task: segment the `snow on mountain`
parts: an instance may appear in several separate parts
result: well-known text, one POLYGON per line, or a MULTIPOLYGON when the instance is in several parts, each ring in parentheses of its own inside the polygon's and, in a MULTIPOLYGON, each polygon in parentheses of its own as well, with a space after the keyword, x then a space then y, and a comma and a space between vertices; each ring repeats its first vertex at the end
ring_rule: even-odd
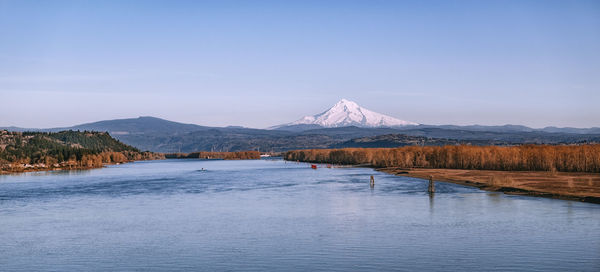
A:
POLYGON ((316 115, 306 116, 294 122, 274 127, 275 128, 298 125, 319 125, 325 127, 342 127, 347 126, 370 127, 390 127, 412 125, 418 125, 418 123, 411 122, 402 120, 389 116, 371 111, 360 106, 355 102, 344 99, 342 99, 325 112, 316 115))

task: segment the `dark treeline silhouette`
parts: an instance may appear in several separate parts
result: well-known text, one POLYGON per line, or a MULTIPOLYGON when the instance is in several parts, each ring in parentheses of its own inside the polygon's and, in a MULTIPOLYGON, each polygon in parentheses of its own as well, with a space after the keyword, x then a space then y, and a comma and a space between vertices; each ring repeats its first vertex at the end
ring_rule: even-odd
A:
POLYGON ((189 158, 212 159, 237 160, 260 159, 260 152, 256 151, 240 151, 238 152, 203 152, 181 153, 173 153, 164 155, 167 158, 174 158, 178 159, 185 158, 189 158))
POLYGON ((19 172, 29 169, 84 168, 100 167, 104 164, 111 163, 118 163, 144 159, 160 159, 162 155, 150 152, 141 152, 137 149, 122 143, 104 132, 76 131, 46 132, 16 132, 0 131, 0 170, 12 172, 19 172))
POLYGON ((587 144, 585 145, 526 145, 506 147, 492 146, 469 146, 465 145, 451 146, 415 146, 396 148, 358 148, 336 149, 318 149, 289 151, 285 155, 285 160, 322 163, 357 165, 365 164, 379 168, 388 167, 411 168, 435 168, 514 171, 553 171, 576 172, 587 172, 600 173, 600 144, 587 144))

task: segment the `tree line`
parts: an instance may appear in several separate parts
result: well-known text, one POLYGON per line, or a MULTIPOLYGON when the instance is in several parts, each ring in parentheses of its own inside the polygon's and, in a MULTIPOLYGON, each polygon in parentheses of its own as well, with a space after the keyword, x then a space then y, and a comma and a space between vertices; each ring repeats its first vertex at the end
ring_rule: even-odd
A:
POLYGON ((260 159, 260 152, 256 151, 239 151, 237 152, 203 152, 181 153, 173 153, 164 155, 167 158, 174 158, 178 159, 185 158, 189 158, 212 159, 237 160, 260 159))
POLYGON ((342 164, 355 165, 364 164, 379 168, 388 167, 411 168, 436 168, 513 171, 546 171, 587 172, 600 173, 600 144, 584 144, 582 145, 532 145, 508 146, 470 146, 466 145, 446 146, 412 146, 396 148, 358 148, 336 149, 317 149, 289 151, 285 155, 285 160, 321 163, 342 164))

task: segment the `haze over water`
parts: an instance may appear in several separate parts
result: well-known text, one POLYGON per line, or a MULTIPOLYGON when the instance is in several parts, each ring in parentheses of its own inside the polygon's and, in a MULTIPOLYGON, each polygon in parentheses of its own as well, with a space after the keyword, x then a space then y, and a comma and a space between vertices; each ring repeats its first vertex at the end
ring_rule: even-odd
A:
POLYGON ((0 270, 12 271, 53 270, 191 270, 218 271, 245 270, 309 271, 457 270, 588 271, 600 271, 600 205, 561 200, 504 195, 446 183, 437 183, 435 196, 426 194, 427 182, 419 179, 393 176, 365 168, 310 169, 309 165, 272 160, 235 161, 166 160, 137 162, 86 171, 30 173, 0 177, 0 270), (370 174, 375 176, 376 185, 372 190, 368 184, 370 174))

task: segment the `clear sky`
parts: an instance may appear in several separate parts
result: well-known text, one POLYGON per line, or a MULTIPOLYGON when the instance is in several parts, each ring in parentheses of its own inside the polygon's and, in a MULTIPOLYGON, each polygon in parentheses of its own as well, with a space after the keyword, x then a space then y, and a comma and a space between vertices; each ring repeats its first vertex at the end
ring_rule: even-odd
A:
POLYGON ((68 126, 91 121, 142 116, 154 116, 176 121, 216 126, 237 125, 260 128, 293 121, 305 115, 322 112, 342 98, 350 99, 369 109, 402 119, 427 124, 520 124, 535 127, 553 126, 600 127, 600 1, 234 1, 0 1, 0 126, 43 127, 68 126))

